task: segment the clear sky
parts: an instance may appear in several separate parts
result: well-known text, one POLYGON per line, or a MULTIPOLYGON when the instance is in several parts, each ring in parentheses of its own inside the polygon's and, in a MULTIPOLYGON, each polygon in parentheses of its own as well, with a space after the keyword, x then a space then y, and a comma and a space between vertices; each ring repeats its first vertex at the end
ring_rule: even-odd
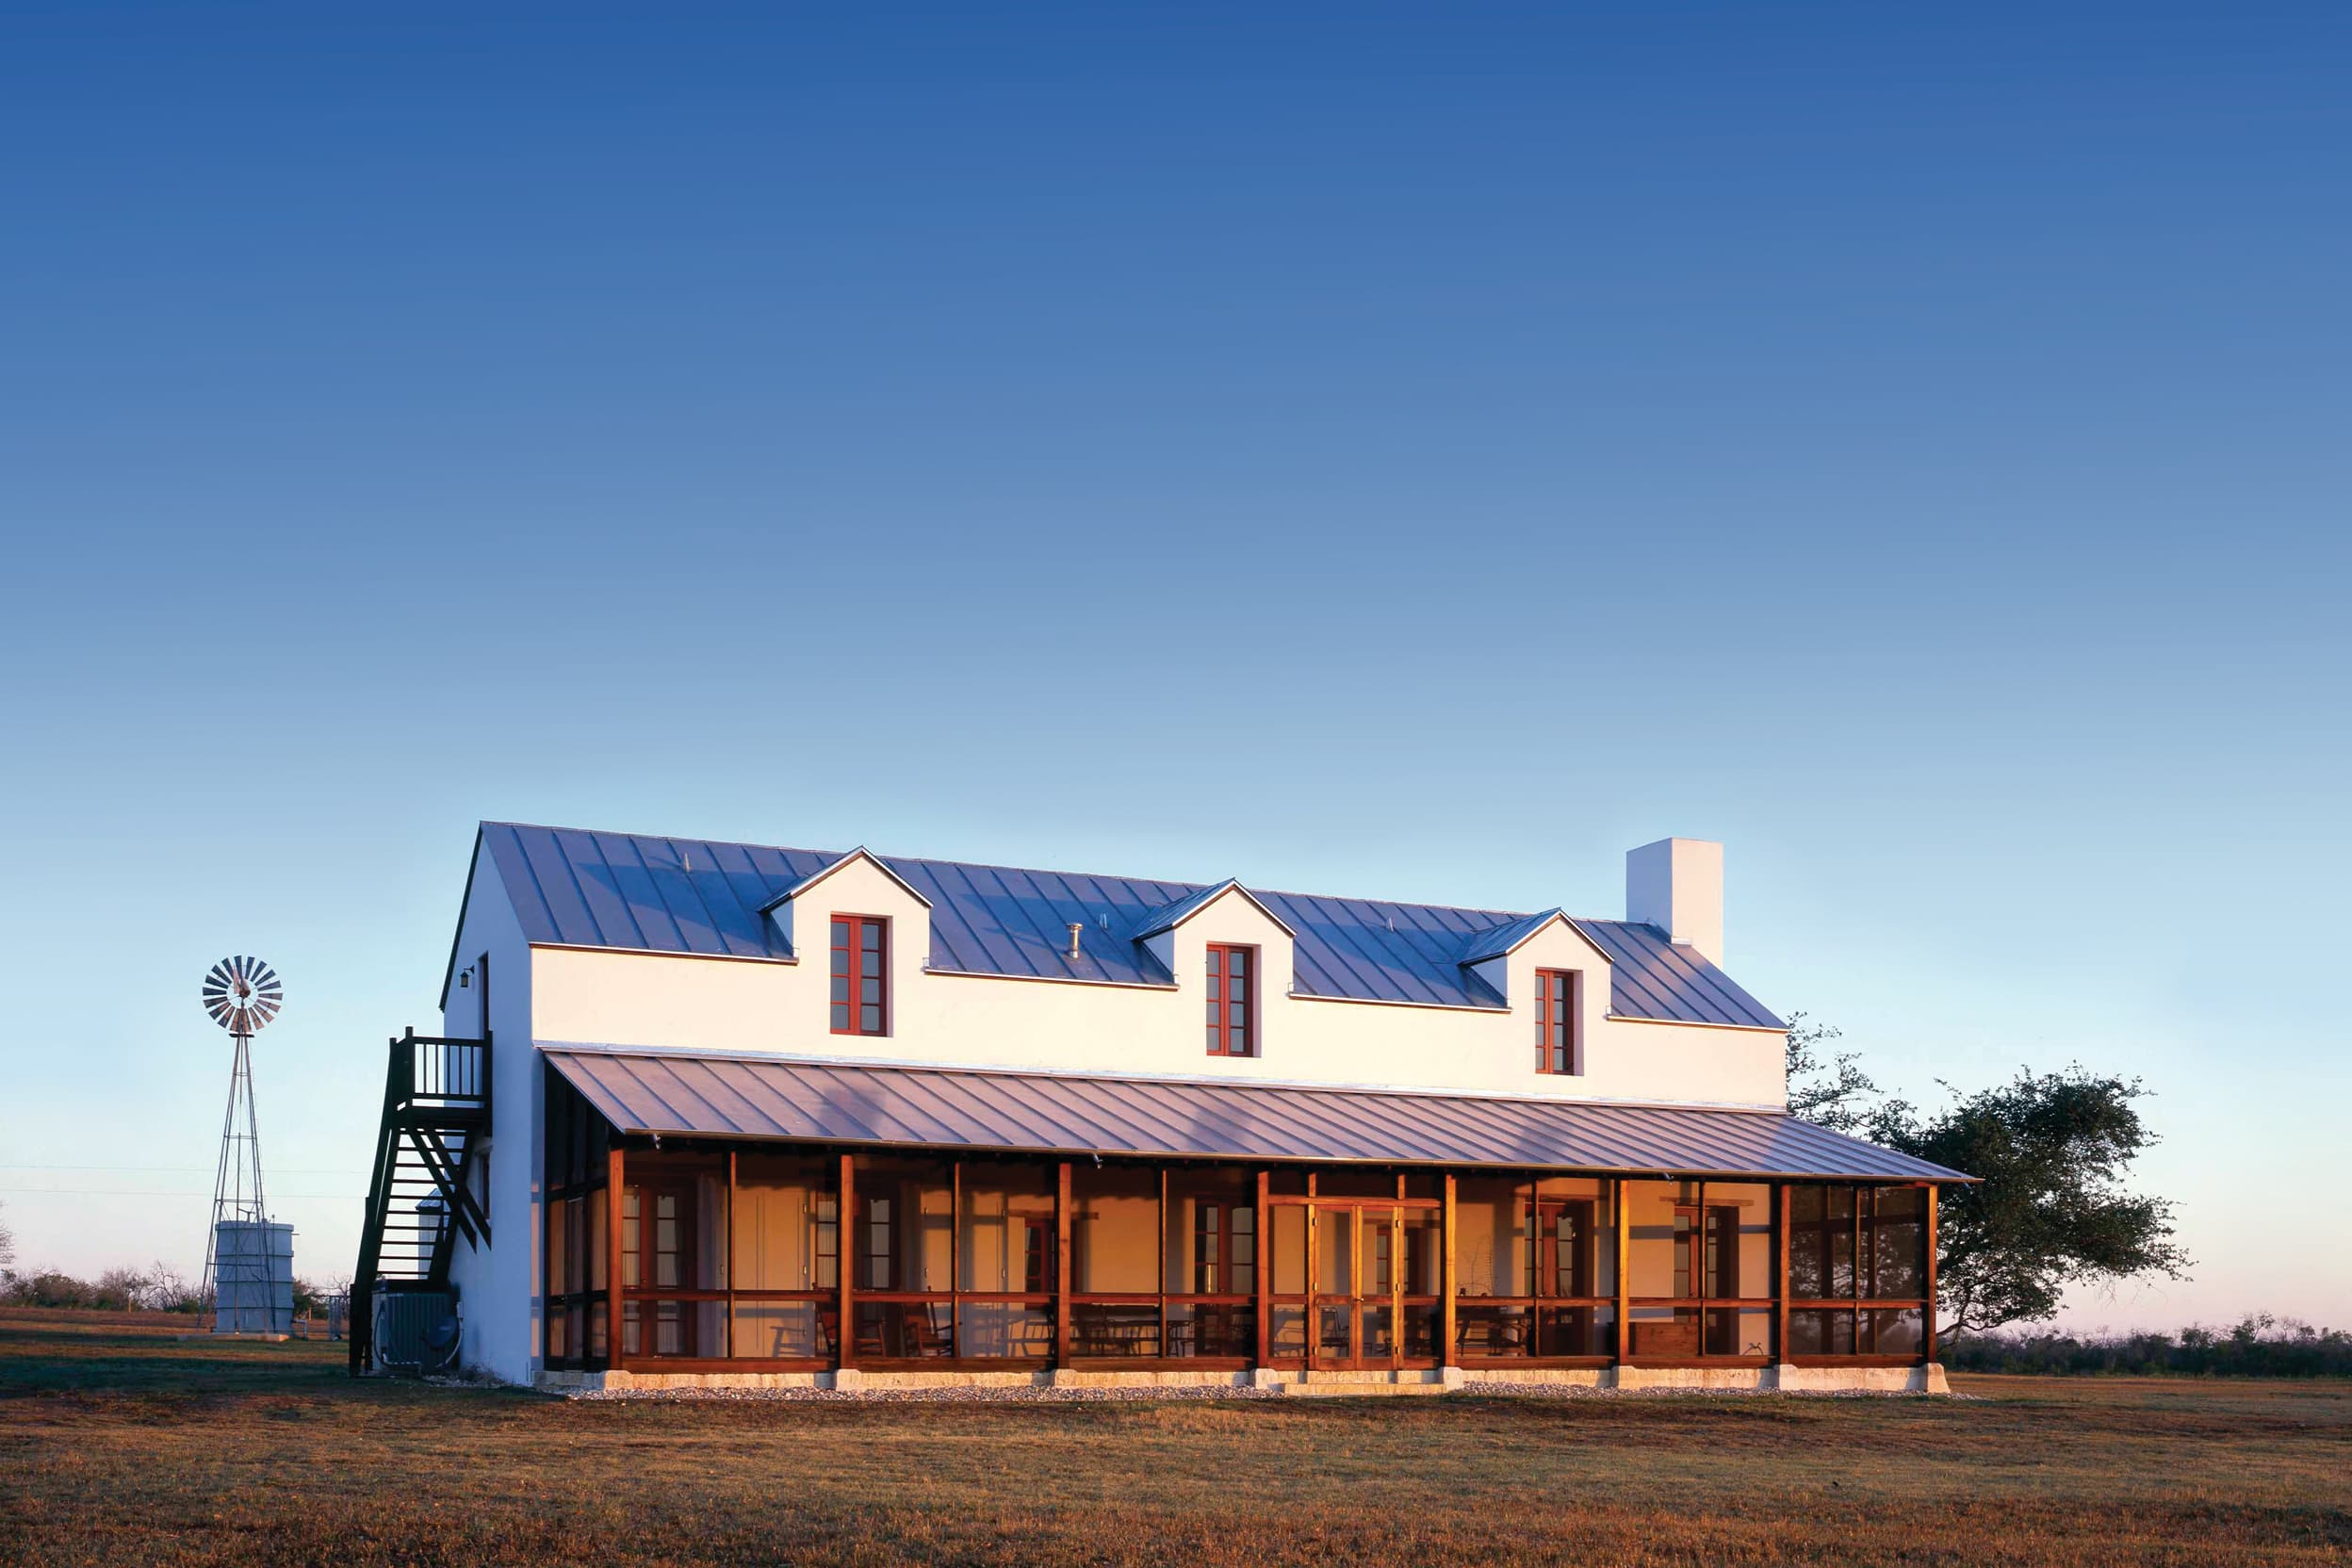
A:
POLYGON ((389 1033, 429 1027, 476 819, 493 817, 1614 915, 1625 847, 1670 833, 1727 842, 1729 968, 1769 1004, 1836 1021, 1880 1079, 1917 1097, 2071 1061, 2145 1077, 2164 1142, 2142 1175, 2180 1202, 2196 1281, 2077 1305, 2077 1322, 2169 1324, 2258 1309, 2352 1321, 2346 995, 2352 442, 2352 15, 2340 6, 1279 6, 617 8, 74 6, 0 19, 0 801, 12 826, 0 929, 15 995, 0 1047, 0 1209, 27 1266, 200 1261, 228 1047, 196 1004, 204 967, 244 950, 279 966, 290 1004, 257 1046, 265 1149, 304 1273, 349 1272, 389 1033))

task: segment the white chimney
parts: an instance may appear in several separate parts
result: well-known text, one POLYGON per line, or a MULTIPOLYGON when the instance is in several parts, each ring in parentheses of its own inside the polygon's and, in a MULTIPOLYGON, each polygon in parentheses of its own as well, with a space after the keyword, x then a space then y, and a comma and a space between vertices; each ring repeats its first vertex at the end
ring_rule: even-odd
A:
POLYGON ((1674 942, 1687 943, 1715 964, 1723 964, 1723 845, 1715 841, 1669 838, 1635 848, 1626 855, 1626 919, 1664 928, 1674 942))

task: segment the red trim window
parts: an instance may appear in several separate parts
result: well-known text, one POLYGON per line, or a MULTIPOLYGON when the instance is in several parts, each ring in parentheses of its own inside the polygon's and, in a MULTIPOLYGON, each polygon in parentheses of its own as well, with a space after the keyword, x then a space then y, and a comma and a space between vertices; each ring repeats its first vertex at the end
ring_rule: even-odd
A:
POLYGON ((831 1033, 838 1035, 882 1036, 888 1033, 887 972, 888 948, 887 921, 877 917, 835 915, 831 921, 831 1033))
POLYGON ((1537 1070, 1544 1073, 1571 1075, 1581 1073, 1575 1004, 1576 979, 1576 972, 1545 970, 1535 974, 1537 1048, 1537 1070))
POLYGON ((1235 945, 1211 944, 1207 945, 1207 987, 1206 999, 1207 1052, 1211 1055, 1254 1056, 1255 948, 1235 945))

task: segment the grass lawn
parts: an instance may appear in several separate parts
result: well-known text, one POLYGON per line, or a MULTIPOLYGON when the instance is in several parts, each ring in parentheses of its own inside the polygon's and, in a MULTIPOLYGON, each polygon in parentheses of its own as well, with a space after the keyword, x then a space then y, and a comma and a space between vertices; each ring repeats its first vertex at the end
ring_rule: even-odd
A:
POLYGON ((2352 1385, 2319 1383, 1954 1379, 1975 1400, 1651 1397, 1570 1400, 1471 1397, 1063 1406, 569 1403, 536 1396, 347 1380, 340 1345, 179 1344, 181 1320, 0 1311, 0 1563, 929 1562, 1017 1563, 1582 1561, 1632 1564, 1879 1562, 1950 1564, 2344 1563, 2352 1560, 2352 1385))

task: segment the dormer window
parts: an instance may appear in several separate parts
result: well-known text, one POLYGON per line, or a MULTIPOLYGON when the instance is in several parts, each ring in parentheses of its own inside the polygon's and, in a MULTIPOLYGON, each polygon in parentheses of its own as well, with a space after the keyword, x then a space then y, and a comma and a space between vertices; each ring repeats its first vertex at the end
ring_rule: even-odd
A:
POLYGON ((1235 945, 1207 944, 1207 1054, 1224 1056, 1250 1056, 1255 1054, 1254 1016, 1254 948, 1235 945))
POLYGON ((1583 1071, 1575 1004, 1577 976, 1575 972, 1542 970, 1535 974, 1537 1071, 1549 1074, 1575 1075, 1583 1071))
POLYGON ((888 1033, 887 963, 889 921, 877 916, 836 915, 831 920, 830 988, 831 1032, 836 1035, 882 1036, 888 1033))

